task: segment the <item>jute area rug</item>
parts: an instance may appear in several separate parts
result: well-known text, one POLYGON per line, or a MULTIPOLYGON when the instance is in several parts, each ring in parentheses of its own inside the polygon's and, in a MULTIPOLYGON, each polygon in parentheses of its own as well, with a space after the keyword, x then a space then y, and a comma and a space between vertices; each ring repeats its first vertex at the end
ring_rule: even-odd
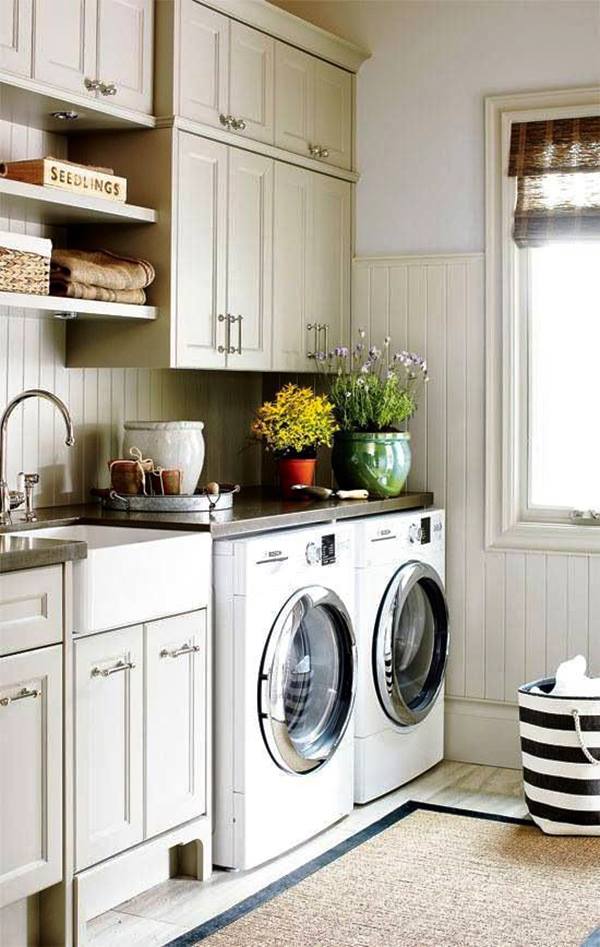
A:
POLYGON ((207 947, 580 947, 600 947, 600 934, 594 932, 600 924, 600 838, 545 836, 529 822, 424 804, 410 803, 225 913, 172 942, 172 947, 190 947, 207 941, 207 947))

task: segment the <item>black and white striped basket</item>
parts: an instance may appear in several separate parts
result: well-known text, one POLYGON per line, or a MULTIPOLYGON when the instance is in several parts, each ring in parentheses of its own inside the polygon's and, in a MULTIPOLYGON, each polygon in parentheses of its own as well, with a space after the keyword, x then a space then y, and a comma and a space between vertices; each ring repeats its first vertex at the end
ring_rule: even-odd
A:
POLYGON ((543 679, 522 686, 518 693, 521 743, 525 794, 528 807, 533 820, 545 833, 564 835, 600 835, 600 697, 556 697, 548 693, 554 686, 554 679, 543 679), (540 688, 544 693, 531 693, 534 688, 540 688))

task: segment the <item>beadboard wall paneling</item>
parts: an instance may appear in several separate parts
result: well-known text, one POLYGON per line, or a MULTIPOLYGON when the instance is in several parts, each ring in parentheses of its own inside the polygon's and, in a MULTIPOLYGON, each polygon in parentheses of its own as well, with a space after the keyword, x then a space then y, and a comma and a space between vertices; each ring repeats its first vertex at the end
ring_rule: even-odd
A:
POLYGON ((414 455, 410 487, 433 489, 436 503, 447 509, 447 588, 451 618, 451 639, 447 689, 448 696, 514 704, 516 688, 524 681, 553 672, 560 661, 579 652, 587 655, 592 672, 600 673, 600 556, 484 551, 484 342, 483 255, 356 259, 353 270, 353 326, 364 326, 375 345, 390 334, 393 349, 411 348, 427 355, 431 380, 411 427, 414 455))
MULTIPOLYGON (((0 412, 10 398, 28 386, 50 388, 66 401, 73 413, 77 442, 72 449, 65 448, 62 420, 48 403, 30 400, 11 417, 8 441, 8 472, 12 484, 19 470, 40 472, 41 481, 35 497, 37 506, 86 501, 91 485, 107 486, 106 460, 119 454, 124 419, 154 419, 158 420, 195 419, 205 421, 206 457, 203 475, 209 480, 260 483, 260 454, 257 446, 247 446, 251 412, 261 399, 262 378, 257 374, 137 369, 66 369, 65 364, 65 325, 50 317, 32 318, 29 310, 0 309, 0 412)), ((49 155, 67 156, 65 138, 0 120, 0 161, 49 155)), ((54 241, 63 241, 61 229, 45 229, 37 222, 10 218, 4 214, 0 197, 0 229, 53 237, 54 241)))

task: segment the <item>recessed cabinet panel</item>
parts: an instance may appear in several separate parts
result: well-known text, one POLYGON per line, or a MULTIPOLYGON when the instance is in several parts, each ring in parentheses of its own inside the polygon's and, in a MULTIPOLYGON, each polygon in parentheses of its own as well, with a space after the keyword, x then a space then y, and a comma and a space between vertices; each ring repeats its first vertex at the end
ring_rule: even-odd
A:
POLYGON ((275 40, 260 32, 235 21, 230 22, 230 87, 229 112, 236 122, 242 121, 245 126, 234 130, 255 140, 273 143, 274 131, 274 54, 275 40))
POLYGON ((97 0, 36 0, 35 13, 35 39, 34 78, 60 88, 84 94, 86 93, 85 79, 96 79, 97 0))
POLYGON ((141 841, 143 837, 143 634, 141 625, 83 638, 75 642, 76 759, 75 776, 76 842, 76 868, 80 870, 141 841))
POLYGON ((0 907, 26 897, 61 880, 62 876, 62 647, 55 646, 12 656, 0 658, 0 907))
POLYGON ((350 242, 351 184, 320 174, 313 174, 313 204, 311 236, 312 257, 310 286, 311 290, 310 311, 312 319, 323 327, 318 333, 319 348, 325 351, 339 344, 347 344, 349 335, 350 283, 350 267, 351 263, 350 242))
POLYGON ((309 147, 311 143, 313 118, 313 70, 314 58, 290 46, 277 42, 276 46, 275 95, 275 144, 282 148, 310 157, 309 147))
POLYGON ((103 84, 100 90, 100 96, 106 96, 107 100, 117 105, 148 113, 152 112, 152 98, 153 66, 152 59, 153 41, 153 0, 98 0, 98 28, 97 77, 103 84), (117 90, 111 95, 112 85, 117 90))
POLYGON ((62 566, 56 565, 47 567, 11 572, 0 575, 0 654, 9 654, 33 649, 61 641, 63 636, 62 619, 62 566))
POLYGON ((272 248, 273 161, 262 156, 237 149, 229 149, 229 225, 227 287, 227 310, 230 320, 230 353, 227 358, 227 367, 235 369, 269 369, 271 364, 272 248))
POLYGON ((310 255, 309 231, 311 204, 311 172, 301 168, 275 161, 274 186, 273 281, 273 369, 280 371, 305 371, 312 366, 307 356, 314 334, 307 328, 310 321, 308 306, 310 255))
POLYGON ((193 0, 181 0, 180 66, 180 115, 193 120, 222 127, 219 116, 228 112, 229 54, 229 19, 193 0))
POLYGON ((21 76, 29 77, 31 73, 32 59, 32 22, 33 0, 3 0, 0 4, 0 69, 21 76))
POLYGON ((319 60, 314 60, 314 121, 313 134, 314 142, 329 154, 318 159, 335 166, 347 168, 351 168, 352 116, 352 80, 350 74, 339 68, 319 60))
POLYGON ((150 623, 145 628, 146 705, 146 759, 145 770, 146 792, 146 837, 152 836, 203 814, 206 810, 206 753, 207 743, 206 720, 206 611, 198 611, 150 623))
POLYGON ((177 320, 176 339, 177 367, 225 368, 225 343, 228 331, 224 320, 219 321, 219 315, 225 316, 225 280, 227 229, 227 146, 182 132, 179 136, 176 280, 177 320))

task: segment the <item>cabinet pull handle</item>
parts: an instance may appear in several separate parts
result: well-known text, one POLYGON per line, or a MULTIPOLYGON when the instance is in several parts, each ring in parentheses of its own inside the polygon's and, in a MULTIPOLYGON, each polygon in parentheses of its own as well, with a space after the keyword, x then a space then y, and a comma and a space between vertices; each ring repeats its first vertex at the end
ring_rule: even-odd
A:
POLYGON ((171 650, 164 648, 159 653, 160 658, 176 658, 180 656, 196 653, 200 651, 200 645, 193 645, 183 644, 180 648, 171 650))
POLYGON ((236 353, 237 349, 231 342, 231 328, 237 320, 236 316, 227 313, 228 327, 227 349, 227 353, 232 355, 236 353))
POLYGON ((314 350, 307 353, 307 357, 311 359, 317 358, 316 357, 318 349, 319 338, 319 334, 322 327, 320 323, 307 323, 307 331, 314 331, 314 350))
POLYGON ((329 324, 321 324, 319 329, 324 331, 324 351, 327 356, 328 349, 328 336, 329 324))
POLYGON ((98 91, 101 87, 102 83, 98 80, 94 80, 87 77, 84 80, 84 84, 85 88, 89 91, 98 91))
POLYGON ((219 323, 226 323, 225 345, 219 343, 217 351, 222 354, 231 353, 230 339, 231 323, 231 317, 228 315, 219 314, 217 318, 219 323))
POLYGON ((107 677, 116 673, 134 669, 136 667, 135 663, 128 661, 126 662, 122 661, 118 661, 117 664, 109 668, 105 668, 103 669, 97 666, 92 669, 91 674, 92 677, 100 677, 98 676, 107 677))
POLYGON ((237 354, 242 355, 242 326, 243 316, 239 315, 236 317, 234 317, 234 321, 237 317, 238 326, 238 343, 237 354))
POLYGON ((11 703, 28 698, 36 698, 41 695, 41 690, 37 689, 32 689, 24 688, 19 691, 17 695, 13 697, 5 697, 0 700, 0 706, 7 706, 11 703))
POLYGON ((104 83, 106 82, 99 82, 99 89, 102 95, 107 96, 115 96, 118 90, 116 84, 113 82, 104 83))

